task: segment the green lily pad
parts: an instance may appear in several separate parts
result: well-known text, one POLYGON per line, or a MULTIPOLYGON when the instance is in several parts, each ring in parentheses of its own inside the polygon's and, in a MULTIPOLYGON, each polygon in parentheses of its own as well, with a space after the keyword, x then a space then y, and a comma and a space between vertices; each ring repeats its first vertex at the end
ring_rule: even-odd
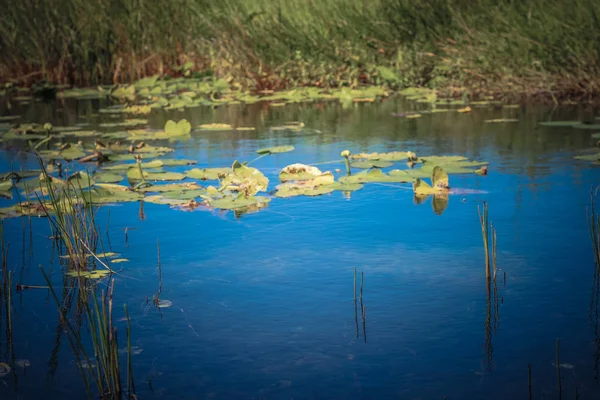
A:
MULTIPOLYGON (((113 252, 105 252, 101 253, 95 253, 96 257, 101 258, 111 258, 119 256, 120 254, 113 252)), ((87 256, 92 256, 91 254, 87 256)))
POLYGON ((362 153, 349 155, 351 159, 355 159, 375 161, 399 161, 408 159, 410 155, 412 159, 416 157, 413 152, 407 152, 393 151, 395 152, 379 153, 362 153))
POLYGON ((9 193, 11 193, 13 185, 13 183, 11 179, 7 179, 9 180, 0 181, 0 192, 9 193))
MULTIPOLYGON (((137 166, 137 163, 128 163, 126 164, 119 164, 103 166, 103 170, 112 171, 126 171, 132 167, 137 166)), ((158 160, 153 160, 148 162, 142 163, 142 169, 153 169, 160 168, 164 165, 162 161, 158 160)))
POLYGON ((388 175, 384 173, 379 169, 373 169, 364 171, 348 176, 341 177, 339 180, 340 183, 347 184, 365 183, 372 182, 397 182, 395 183, 411 182, 413 179, 406 174, 402 174, 398 171, 393 174, 388 175))
POLYGON ((270 200, 269 198, 260 196, 251 196, 247 197, 242 194, 236 196, 226 196, 219 199, 207 199, 208 203, 215 208, 228 210, 232 210, 250 207, 261 207, 266 205, 270 200))
POLYGON ((164 130, 168 135, 173 136, 177 136, 188 135, 191 131, 191 124, 185 118, 177 122, 171 120, 167 121, 165 125, 164 130))
POLYGON ((18 115, 9 115, 5 116, 0 116, 0 122, 3 122, 16 120, 20 118, 20 116, 18 115))
POLYGON ((198 126, 199 129, 205 131, 227 131, 232 130, 234 129, 232 125, 228 124, 216 123, 211 123, 209 124, 203 124, 198 126))
POLYGON ((94 179, 96 182, 105 183, 116 183, 121 182, 124 178, 123 176, 112 173, 104 172, 98 172, 94 174, 94 179))
POLYGON ((193 179, 206 180, 217 180, 222 179, 231 172, 231 168, 207 168, 203 169, 195 168, 186 172, 186 176, 193 179))
POLYGON ((393 162, 374 160, 367 160, 363 161, 359 161, 353 162, 351 164, 352 167, 363 169, 376 168, 384 168, 389 167, 393 165, 393 162))
POLYGON ((143 193, 159 193, 174 192, 193 191, 203 189, 202 187, 194 182, 187 182, 185 183, 174 183, 168 184, 154 185, 137 189, 138 192, 143 193))
POLYGON ((119 263, 128 262, 131 260, 124 258, 115 258, 117 259, 113 259, 109 262, 114 263, 119 263))
POLYGON ((181 159, 160 159, 154 161, 161 163, 163 167, 164 166, 180 166, 193 165, 197 163, 197 161, 195 160, 181 159))
POLYGON ((572 128, 578 129, 593 130, 600 130, 600 124, 583 123, 580 123, 572 125, 572 128))
POLYGON ((87 137, 93 137, 99 135, 99 133, 95 131, 89 130, 76 130, 72 131, 66 131, 61 133, 60 136, 63 137, 67 137, 72 136, 80 138, 87 137))
POLYGON ((75 145, 71 144, 66 148, 60 151, 59 153, 60 157, 68 161, 72 160, 76 160, 85 156, 86 154, 80 146, 75 145))
POLYGON ((181 173, 173 172, 163 172, 165 171, 153 172, 143 171, 143 179, 137 166, 133 166, 128 169, 127 174, 127 178, 131 181, 147 180, 148 181, 177 181, 185 179, 186 175, 181 173))
POLYGON ((152 196, 147 196, 144 198, 144 202, 157 204, 168 205, 174 205, 178 206, 186 204, 188 202, 185 200, 169 198, 168 198, 162 195, 150 195, 152 196))
POLYGON ((108 270, 96 270, 92 271, 71 271, 66 273, 67 276, 72 277, 80 277, 86 279, 100 279, 105 277, 111 274, 112 273, 108 270))
POLYGON ((596 153, 596 154, 583 155, 575 156, 574 159, 590 161, 600 161, 600 153, 596 153))
POLYGON ((572 127, 572 126, 580 123, 580 121, 546 121, 542 122, 539 122, 539 125, 549 127, 572 127))
POLYGON ((507 123, 518 122, 518 119, 504 118, 500 118, 498 119, 494 119, 484 120, 484 123, 507 123))
POLYGON ((260 150, 256 150, 256 153, 260 155, 265 154, 272 154, 290 152, 296 149, 294 148, 296 147, 289 145, 286 145, 282 146, 277 146, 259 149, 260 150))
POLYGON ((84 194, 85 201, 94 204, 98 204, 113 203, 137 201, 142 199, 144 195, 132 191, 122 190, 106 187, 100 187, 97 185, 84 194))
POLYGON ((232 170, 222 181, 222 186, 232 190, 242 191, 247 195, 254 195, 258 192, 267 190, 269 179, 257 169, 245 165, 236 160, 232 165, 232 170))
POLYGON ((170 199, 183 200, 189 200, 201 197, 207 195, 207 190, 202 188, 201 189, 176 191, 163 192, 162 196, 170 199))
POLYGON ((335 188, 327 185, 323 185, 314 187, 303 187, 293 186, 291 187, 286 184, 283 184, 279 186, 279 189, 273 195, 277 197, 287 198, 291 197, 304 195, 305 196, 317 196, 327 194, 333 192, 335 188))
POLYGON ((107 123, 109 122, 99 124, 99 127, 104 128, 126 127, 130 127, 135 126, 144 125, 148 123, 148 119, 128 119, 123 121, 117 122, 107 123))
POLYGON ((350 183, 345 183, 335 182, 332 184, 326 186, 335 189, 333 190, 342 191, 356 191, 361 189, 365 186, 363 184, 355 183, 354 184, 350 183))
POLYGON ((67 178, 67 182, 75 188, 77 189, 81 188, 83 189, 88 188, 94 185, 95 183, 94 179, 87 173, 83 171, 80 171, 75 173, 67 178))

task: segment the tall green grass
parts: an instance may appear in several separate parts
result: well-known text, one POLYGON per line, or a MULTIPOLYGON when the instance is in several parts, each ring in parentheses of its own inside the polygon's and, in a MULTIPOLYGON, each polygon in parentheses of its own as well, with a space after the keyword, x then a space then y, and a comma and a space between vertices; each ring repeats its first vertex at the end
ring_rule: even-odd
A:
POLYGON ((279 0, 223 0, 215 3, 205 0, 182 0, 167 2, 156 0, 110 0, 20 1, 0 0, 0 46, 3 55, 0 64, 0 74, 4 79, 26 77, 81 84, 110 83, 116 81, 129 81, 151 73, 177 73, 176 67, 192 60, 196 69, 230 78, 244 87, 277 88, 318 83, 322 86, 369 83, 382 83, 394 86, 424 85, 453 92, 519 92, 555 96, 567 94, 590 94, 600 91, 600 2, 593 0, 539 0, 507 1, 477 0, 468 2, 455 0, 301 0, 294 2, 279 0))

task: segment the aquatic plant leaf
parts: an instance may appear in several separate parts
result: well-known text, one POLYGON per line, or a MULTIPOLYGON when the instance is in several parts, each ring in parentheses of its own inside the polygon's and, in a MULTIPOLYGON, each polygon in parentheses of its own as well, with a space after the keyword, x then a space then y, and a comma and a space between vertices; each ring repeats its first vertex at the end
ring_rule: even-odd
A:
POLYGON ((71 185, 76 189, 83 188, 81 189, 92 187, 95 183, 94 179, 86 172, 84 171, 80 171, 73 174, 67 178, 67 182, 71 185))
MULTIPOLYGON (((101 253, 95 253, 96 257, 101 258, 110 258, 119 256, 120 254, 113 252, 105 252, 101 253)), ((88 256, 92 256, 90 253, 88 256)))
POLYGON ((355 183, 346 183, 346 184, 338 182, 335 182, 332 184, 327 185, 327 187, 332 188, 337 191, 356 191, 361 189, 365 186, 363 184, 355 183))
POLYGON ((153 160, 162 165, 160 166, 180 166, 193 165, 197 163, 197 161, 195 160, 181 159, 161 159, 157 160, 153 160))
POLYGON ((0 181, 0 192, 9 193, 11 193, 13 185, 13 183, 11 179, 7 179, 9 180, 0 181))
POLYGON ((381 153, 361 153, 349 155, 351 159, 356 159, 376 161, 399 161, 404 160, 409 158, 409 152, 393 151, 395 152, 381 153))
POLYGON ((85 201, 94 204, 116 203, 121 202, 128 202, 141 200, 144 195, 132 191, 115 189, 114 188, 100 187, 97 183, 97 185, 84 194, 85 201))
POLYGON ((222 179, 231 172, 231 168, 205 168, 203 169, 195 168, 186 172, 186 176, 193 179, 206 180, 217 180, 222 179))
POLYGON ((164 129, 167 135, 173 136, 177 136, 188 135, 191 131, 191 124, 185 118, 177 122, 170 120, 166 122, 164 129))
POLYGON ((168 205, 183 205, 187 203, 187 201, 185 200, 178 199, 168 198, 162 195, 150 195, 152 196, 147 196, 144 198, 144 202, 157 204, 168 205))
POLYGON ((574 159, 590 161, 600 161, 600 153, 595 153, 597 154, 581 155, 573 157, 574 159))
POLYGON ((227 131, 232 130, 234 129, 232 125, 228 124, 218 123, 211 123, 209 124, 202 124, 197 127, 201 130, 208 131, 227 131))
POLYGON ((580 121, 542 121, 544 122, 539 122, 539 125, 549 127, 570 127, 572 126, 580 123, 580 121))
POLYGON ((580 123, 572 125, 572 128, 578 129, 593 130, 600 130, 600 124, 584 123, 580 123))
POLYGON ((194 182, 186 182, 184 183, 174 183, 168 184, 154 185, 137 189, 138 192, 143 193, 159 193, 174 192, 193 191, 203 189, 201 186, 194 182))
POLYGON ((596 133, 595 133, 591 135, 591 138, 594 139, 600 139, 600 132, 596 133))
POLYGON ((88 99, 97 99, 101 98, 106 97, 106 93, 101 93, 98 89, 92 88, 75 88, 59 91, 56 95, 57 98, 67 98, 88 99))
POLYGON ((232 172, 225 177, 222 182, 222 186, 232 189, 235 187, 235 190, 242 191, 247 195, 253 195, 260 191, 264 191, 268 188, 269 179, 257 169, 252 167, 249 167, 236 160, 232 165, 232 172))
POLYGON ((126 127, 131 127, 135 126, 144 125, 148 123, 148 119, 128 119, 123 121, 117 122, 107 123, 109 122, 99 124, 99 127, 104 128, 126 127))
POLYGON ((284 125, 271 127, 270 130, 275 131, 301 131, 305 126, 306 125, 302 122, 290 122, 284 125))
POLYGON ((449 179, 447 174, 442 167, 436 166, 433 168, 432 175, 432 184, 434 188, 448 188, 449 186, 449 179))
POLYGON ((484 123, 507 123, 518 122, 518 119, 504 118, 501 118, 497 119, 492 119, 484 120, 484 123))
MULTIPOLYGON (((143 171, 143 180, 152 181, 177 181, 185 179, 186 175, 182 173, 173 172, 157 171, 158 172, 143 171)), ((133 166, 128 169, 127 174, 128 180, 133 181, 142 180, 138 166, 133 166)))
POLYGON ((284 185, 279 185, 278 190, 274 194, 274 196, 283 198, 287 198, 291 197, 304 195, 305 196, 318 196, 329 193, 333 192, 335 188, 327 185, 323 185, 314 187, 287 186, 287 184, 282 184, 284 185))
POLYGON ((159 75, 154 75, 152 76, 140 79, 134 83, 135 88, 139 89, 144 88, 151 88, 155 86, 157 81, 159 77, 159 75))
POLYGON ((117 259, 113 259, 109 262, 114 263, 119 263, 128 262, 131 260, 124 258, 115 258, 117 259))
POLYGON ((189 200, 201 197, 207 195, 207 190, 203 188, 192 190, 178 190, 163 192, 162 196, 170 199, 183 200, 189 200))
POLYGON ((88 137, 92 137, 100 135, 98 132, 90 130, 77 130, 73 131, 66 131, 60 134, 61 137, 67 137, 72 136, 80 138, 88 137))
MULTIPOLYGON (((467 174, 476 173, 478 169, 471 168, 466 168, 471 165, 476 166, 482 165, 481 163, 469 162, 464 163, 457 163, 439 164, 427 163, 423 165, 420 169, 411 171, 419 171, 418 175, 425 174, 430 177, 436 166, 443 167, 444 171, 448 174, 467 174)), ((416 174, 412 176, 418 176, 416 174)), ((482 163, 485 165, 486 163, 482 163)))
POLYGON ((417 179, 413 182, 413 192, 417 195, 426 195, 433 194, 439 191, 434 188, 433 188, 427 183, 419 178, 415 178, 417 179))
POLYGON ((371 160, 371 161, 366 160, 364 161, 358 161, 351 163, 351 166, 357 168, 363 169, 376 168, 384 168, 389 167, 393 165, 393 162, 375 160, 371 160))
POLYGON ((265 154, 272 154, 290 152, 296 149, 294 148, 296 147, 289 145, 286 145, 282 146, 277 146, 259 149, 260 150, 256 150, 256 153, 260 155, 265 154))
POLYGON ((70 144, 69 146, 59 152, 60 157, 68 161, 72 160, 76 160, 85 156, 86 154, 81 147, 76 145, 70 144))
POLYGON ((405 174, 401 174, 400 170, 395 170, 394 174, 388 175, 384 173, 379 169, 373 169, 371 170, 367 170, 348 176, 341 177, 339 180, 340 183, 347 184, 363 183, 374 182, 394 182, 399 183, 412 181, 412 178, 405 174))
POLYGON ((104 172, 98 172, 94 174, 94 179, 96 182, 105 183, 116 183, 121 182, 124 178, 123 176, 112 173, 104 172))
POLYGON ((105 277, 111 274, 112 273, 108 270, 96 270, 92 271, 71 271, 66 273, 65 275, 71 277, 80 277, 86 279, 100 279, 105 277))
POLYGON ((209 199, 207 200, 210 205, 215 208, 230 210, 238 209, 255 206, 261 207, 267 204, 270 200, 269 198, 260 196, 251 196, 247 197, 242 194, 236 196, 226 196, 219 199, 209 199))

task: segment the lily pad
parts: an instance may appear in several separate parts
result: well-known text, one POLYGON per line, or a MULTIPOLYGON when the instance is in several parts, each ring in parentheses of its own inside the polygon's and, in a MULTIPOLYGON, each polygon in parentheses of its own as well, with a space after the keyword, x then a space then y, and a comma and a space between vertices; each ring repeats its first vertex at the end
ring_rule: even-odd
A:
POLYGON ((177 181, 185 179, 186 175, 182 173, 172 172, 166 172, 162 171, 158 172, 153 172, 143 171, 143 179, 137 166, 133 166, 128 169, 127 174, 127 178, 131 181, 147 180, 148 181, 177 181))
POLYGON ((367 160, 363 161, 358 161, 351 163, 351 166, 357 168, 365 169, 374 168, 384 168, 389 167, 393 165, 393 162, 374 160, 367 160))
POLYGON ((144 202, 157 204, 168 205, 183 205, 187 203, 187 201, 185 200, 176 199, 168 198, 162 195, 150 195, 152 196, 147 196, 144 198, 144 202))
POLYGON ((192 191, 200 189, 204 189, 202 187, 194 182, 189 182, 185 183, 175 183, 158 185, 154 185, 147 187, 141 188, 136 191, 143 193, 150 193, 148 192, 156 193, 177 192, 188 191, 192 191))
POLYGON ((131 260, 124 258, 116 258, 109 261, 112 263, 119 263, 128 262, 131 260))
POLYGON ((542 121, 544 122, 539 122, 539 125, 543 126, 552 127, 571 127, 576 124, 580 124, 580 121, 542 121))
POLYGON ((411 182, 413 179, 407 174, 402 174, 399 169, 393 174, 388 175, 384 173, 378 169, 372 169, 348 176, 341 177, 339 180, 340 183, 347 184, 365 183, 372 182, 393 182, 400 183, 411 182))
POLYGON ((121 182, 124 178, 123 176, 112 173, 104 172, 98 172, 94 175, 94 179, 96 182, 107 183, 116 183, 121 182))
POLYGON ((191 124, 185 119, 184 119, 177 122, 170 120, 166 122, 164 129, 168 136, 177 136, 188 135, 191 131, 191 124))
POLYGON ((245 165, 236 160, 232 165, 232 171, 222 180, 222 186, 232 190, 242 191, 248 196, 253 195, 261 191, 266 191, 269 181, 259 170, 245 165))
POLYGON ((270 200, 269 198, 260 196, 251 196, 247 197, 242 194, 236 196, 226 196, 222 198, 218 199, 208 199, 208 202, 212 207, 221 209, 232 210, 244 208, 254 206, 260 207, 266 205, 270 200))
POLYGON ((91 202, 93 204, 98 204, 113 203, 137 201, 142 199, 143 195, 131 191, 125 190, 120 190, 112 188, 100 187, 97 184, 96 187, 92 188, 89 192, 85 193, 84 197, 87 202, 91 202))
POLYGON ((283 198, 287 198, 291 197, 304 195, 305 196, 318 196, 330 193, 337 189, 328 185, 324 185, 312 187, 287 186, 287 184, 281 184, 275 193, 274 196, 283 198))
POLYGON ((207 168, 203 169, 195 168, 186 172, 186 176, 193 179, 206 180, 217 180, 222 179, 231 172, 231 168, 207 168))
POLYGON ((498 119, 494 119, 484 120, 484 123, 509 123, 518 122, 518 119, 504 118, 500 118, 498 119))
POLYGON ((353 183, 355 184, 350 183, 350 184, 346 183, 346 184, 338 182, 335 182, 332 184, 326 186, 335 189, 333 190, 342 191, 356 191, 361 189, 365 186, 363 184, 353 183))
POLYGON ((81 147, 76 145, 71 144, 65 148, 61 150, 59 154, 61 158, 62 158, 68 161, 72 160, 76 160, 85 156, 86 154, 81 147))
POLYGON ((583 155, 575 156, 574 159, 590 161, 600 161, 600 153, 596 153, 596 154, 583 155))
POLYGON ((296 147, 289 145, 286 145, 282 146, 277 146, 259 149, 260 150, 256 150, 256 153, 260 155, 265 154, 272 154, 290 152, 296 149, 294 148, 296 147))
POLYGON ((210 131, 227 131, 232 130, 234 129, 232 125, 228 124, 218 123, 211 123, 209 124, 203 124, 198 126, 199 130, 210 131))
POLYGON ((572 128, 578 129, 593 130, 600 130, 600 124, 583 123, 580 123, 572 125, 572 128))
POLYGON ((79 277, 87 279, 100 279, 105 277, 111 274, 112 273, 108 270, 96 270, 92 271, 71 271, 66 273, 67 276, 72 277, 79 277))
POLYGON ((410 152, 405 152, 393 151, 395 152, 381 153, 361 153, 349 155, 351 159, 357 159, 375 161, 399 161, 407 159, 410 157, 413 158, 415 157, 414 153, 410 152))

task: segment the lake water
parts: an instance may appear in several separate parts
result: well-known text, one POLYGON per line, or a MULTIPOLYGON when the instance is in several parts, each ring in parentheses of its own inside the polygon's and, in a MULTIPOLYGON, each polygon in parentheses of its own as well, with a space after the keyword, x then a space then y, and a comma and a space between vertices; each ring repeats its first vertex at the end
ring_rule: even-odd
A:
MULTIPOLYGON (((598 399, 600 344, 597 309, 592 311, 594 263, 586 216, 591 186, 600 184, 599 166, 572 157, 594 146, 588 130, 538 126, 539 121, 593 119, 595 110, 575 106, 553 110, 529 106, 516 109, 476 108, 470 113, 436 113, 416 119, 395 118, 392 113, 420 108, 399 98, 344 108, 335 102, 272 107, 262 104, 152 112, 148 125, 160 129, 166 120, 186 118, 194 125, 214 122, 256 127, 254 132, 192 132, 192 140, 174 143, 173 157, 197 160, 197 167, 228 167, 235 160, 253 160, 259 147, 294 144, 295 151, 261 158, 252 164, 270 178, 269 191, 278 183, 279 169, 295 162, 310 164, 337 160, 345 148, 353 153, 410 150, 419 155, 464 155, 470 159, 488 161, 489 175, 449 175, 452 188, 477 189, 479 193, 451 195, 446 210, 435 213, 430 199, 415 205, 410 184, 369 184, 348 196, 338 191, 319 197, 274 198, 264 210, 236 217, 232 211, 177 211, 165 205, 130 203, 103 206, 97 214, 105 246, 129 259, 115 279, 115 320, 122 319, 125 302, 131 315, 132 343, 140 353, 132 356, 137 393, 140 399, 438 399, 491 399, 528 398, 528 368, 531 364, 533 399, 558 399, 555 357, 559 338, 563 399, 598 399), (478 205, 488 203, 490 219, 497 231, 497 295, 488 296, 478 205), (170 300, 173 306, 159 310, 146 303, 158 289, 157 240, 160 244, 163 300, 170 300), (362 304, 353 300, 353 268, 365 273, 362 304), (292 121, 302 121, 310 131, 282 132, 268 129, 292 121), (491 124, 483 120, 503 117, 519 119, 517 123, 491 124)), ((47 290, 33 289, 13 294, 12 357, 4 323, 0 335, 0 362, 26 358, 31 366, 19 367, 0 379, 0 399, 72 399, 85 398, 85 392, 67 336, 60 330, 57 306, 47 290)), ((27 217, 4 220, 5 241, 10 244, 7 266, 15 272, 15 284, 46 285, 38 267, 53 271, 52 282, 61 289, 58 259, 53 255, 48 220, 27 217)), ((20 122, 51 122, 56 125, 92 124, 87 129, 113 117, 97 113, 102 101, 72 101, 18 105, 0 114, 21 114, 20 122)), ((37 168, 35 157, 11 147, 0 154, 0 171, 8 172, 11 167, 37 168)), ((117 322, 122 348, 125 344, 125 321, 117 322)), ((344 169, 344 164, 320 164, 322 170, 344 169)), ((168 168, 172 171, 188 171, 188 166, 168 168)), ((15 203, 1 199, 1 207, 15 203)))

